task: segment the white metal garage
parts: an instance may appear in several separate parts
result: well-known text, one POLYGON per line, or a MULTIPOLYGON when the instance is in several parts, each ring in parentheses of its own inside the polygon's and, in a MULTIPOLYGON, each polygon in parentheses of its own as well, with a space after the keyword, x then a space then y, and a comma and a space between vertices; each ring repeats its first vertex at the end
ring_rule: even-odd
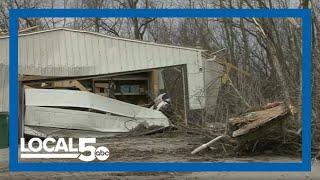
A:
MULTIPOLYGON (((204 77, 202 55, 203 50, 174 46, 153 43, 113 37, 108 36, 91 32, 60 28, 50 30, 24 34, 19 36, 19 73, 26 75, 53 76, 57 77, 94 75, 134 71, 166 67, 180 65, 186 65, 187 71, 188 92, 190 109, 200 109, 204 99, 195 95, 204 88, 204 77)), ((9 37, 0 37, 0 111, 8 111, 8 79, 9 37)), ((216 66, 222 66, 217 63, 216 66)))

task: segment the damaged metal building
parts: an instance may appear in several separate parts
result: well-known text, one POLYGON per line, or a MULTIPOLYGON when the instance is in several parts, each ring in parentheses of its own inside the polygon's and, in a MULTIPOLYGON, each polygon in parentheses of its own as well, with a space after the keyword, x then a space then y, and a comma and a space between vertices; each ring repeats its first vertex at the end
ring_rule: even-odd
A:
MULTIPOLYGON (((119 87, 117 92, 114 93, 118 100, 131 102, 135 101, 137 96, 145 97, 150 96, 156 97, 164 86, 161 74, 163 68, 174 67, 181 67, 182 76, 181 81, 182 87, 184 114, 186 118, 189 111, 205 108, 206 101, 215 102, 218 92, 217 90, 211 91, 206 91, 207 80, 205 80, 206 72, 204 67, 208 66, 216 71, 207 71, 211 78, 217 78, 223 69, 222 65, 211 61, 208 64, 203 56, 203 50, 176 46, 167 45, 108 36, 92 32, 68 29, 64 28, 55 29, 42 31, 19 35, 19 81, 23 92, 24 85, 45 88, 49 88, 64 87, 61 83, 57 85, 50 82, 64 81, 68 79, 69 85, 74 79, 82 81, 79 86, 83 87, 87 91, 102 95, 104 94, 104 86, 112 81, 116 82, 119 87), (209 100, 205 98, 210 92, 209 100)), ((0 37, 0 112, 8 112, 9 96, 8 70, 9 54, 9 37, 0 37)))

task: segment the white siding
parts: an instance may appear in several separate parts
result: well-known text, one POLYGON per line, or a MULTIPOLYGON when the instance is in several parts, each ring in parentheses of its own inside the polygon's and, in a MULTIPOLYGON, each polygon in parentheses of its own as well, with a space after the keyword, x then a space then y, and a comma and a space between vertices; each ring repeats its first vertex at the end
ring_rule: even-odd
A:
MULTIPOLYGON (((196 109, 200 108, 199 102, 193 96, 198 90, 203 88, 203 73, 199 70, 202 66, 201 54, 201 50, 174 46, 162 45, 153 43, 137 41, 111 37, 89 32, 80 31, 65 29, 52 30, 19 36, 19 73, 27 75, 58 76, 78 76, 104 74, 123 72, 156 68, 179 65, 187 65, 188 88, 190 101, 190 109, 196 109)), ((0 38, 0 63, 8 65, 8 38, 0 38)), ((8 97, 8 92, 4 87, 3 81, 7 78, 8 74, 1 69, 1 91, 0 95, 8 97)), ((0 97, 2 108, 7 109, 7 101, 3 102, 4 97, 0 97)), ((7 79, 4 83, 8 83, 7 79)))

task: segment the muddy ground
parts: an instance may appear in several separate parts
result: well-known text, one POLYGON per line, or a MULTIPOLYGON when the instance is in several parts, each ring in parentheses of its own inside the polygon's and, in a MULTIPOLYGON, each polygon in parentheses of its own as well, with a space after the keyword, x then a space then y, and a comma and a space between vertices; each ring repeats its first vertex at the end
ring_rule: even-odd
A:
MULTIPOLYGON (((202 136, 186 134, 166 133, 164 134, 157 134, 149 136, 137 137, 117 137, 98 139, 96 146, 104 145, 108 147, 110 151, 110 158, 106 161, 119 161, 130 162, 137 161, 148 162, 152 161, 171 162, 197 162, 201 161, 212 162, 255 162, 259 161, 272 162, 284 162, 301 161, 293 156, 275 154, 269 151, 264 152, 254 155, 248 156, 235 156, 227 152, 222 152, 220 147, 209 149, 196 155, 191 155, 190 152, 199 145, 208 140, 202 136)), ((249 172, 244 173, 226 172, 193 172, 177 173, 173 172, 163 173, 133 173, 131 172, 93 173, 76 172, 72 173, 68 172, 62 173, 45 173, 29 172, 9 173, 8 168, 8 149, 0 149, 0 179, 83 179, 320 179, 320 163, 314 162, 312 173, 298 172, 291 173, 283 172, 265 173, 257 172, 253 173, 249 172)), ((65 160, 54 160, 50 159, 50 162, 55 161, 67 161, 65 160)), ((40 160, 44 162, 49 160, 40 160)), ((33 161, 40 161, 38 160, 30 160, 33 161)))

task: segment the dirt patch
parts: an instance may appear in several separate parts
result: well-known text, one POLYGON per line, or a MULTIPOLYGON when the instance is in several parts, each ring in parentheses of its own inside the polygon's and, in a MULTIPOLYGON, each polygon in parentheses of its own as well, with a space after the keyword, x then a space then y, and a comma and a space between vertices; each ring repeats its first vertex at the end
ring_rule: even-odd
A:
MULTIPOLYGON (((261 161, 266 162, 286 162, 299 161, 300 159, 292 157, 276 156, 271 152, 257 156, 246 156, 237 157, 229 155, 217 148, 209 148, 195 155, 190 154, 192 150, 204 142, 208 140, 205 136, 170 132, 169 133, 157 134, 140 137, 117 137, 97 139, 96 146, 103 145, 107 146, 110 151, 110 157, 106 162, 122 161, 125 162, 201 162, 257 162, 261 161)), ((244 179, 256 179, 258 176, 261 180, 261 173, 233 173, 215 172, 211 173, 207 172, 198 173, 184 172, 186 173, 168 172, 83 172, 75 172, 43 173, 29 172, 9 173, 8 164, 8 149, 0 150, 0 179, 30 179, 34 180, 39 179, 148 179, 152 180, 157 179, 211 179, 215 177, 219 179, 237 179, 241 176, 244 179)), ((301 173, 292 174, 284 173, 273 174, 267 173, 263 176, 267 179, 308 179, 311 177, 319 177, 319 165, 316 165, 316 170, 313 174, 301 173)), ((68 160, 54 159, 49 162, 57 161, 64 162, 78 161, 76 160, 68 160)), ((41 162, 48 162, 48 160, 41 160, 41 162)), ((35 162, 40 160, 31 160, 35 162)))
MULTIPOLYGON (((204 136, 178 132, 167 132, 165 133, 160 133, 146 136, 126 137, 118 137, 98 138, 95 146, 105 146, 110 150, 110 155, 107 161, 110 162, 217 162, 221 162, 236 158, 251 158, 260 157, 263 162, 265 160, 261 157, 270 157, 274 156, 277 157, 281 155, 268 150, 254 154, 253 153, 249 155, 243 154, 239 155, 234 152, 234 147, 225 145, 218 143, 213 146, 206 149, 195 155, 191 155, 191 152, 197 147, 210 139, 204 136)), ((63 159, 42 159, 41 162, 61 162, 66 161, 63 159)), ((76 162, 81 160, 76 159, 68 160, 69 161, 76 162)), ((40 161, 38 160, 28 159, 23 161, 40 161)), ((74 147, 76 147, 77 141, 75 141, 74 147)), ((273 160, 269 158, 268 161, 273 160)))
POLYGON ((191 157, 190 153, 195 147, 203 142, 204 137, 200 136, 196 136, 185 134, 166 133, 168 134, 158 135, 160 134, 150 136, 136 137, 126 138, 128 137, 116 138, 98 139, 99 144, 107 146, 110 150, 110 154, 109 161, 160 161, 165 162, 188 161, 192 161, 196 160, 203 161, 209 161, 206 157, 201 156, 197 156, 191 157))

